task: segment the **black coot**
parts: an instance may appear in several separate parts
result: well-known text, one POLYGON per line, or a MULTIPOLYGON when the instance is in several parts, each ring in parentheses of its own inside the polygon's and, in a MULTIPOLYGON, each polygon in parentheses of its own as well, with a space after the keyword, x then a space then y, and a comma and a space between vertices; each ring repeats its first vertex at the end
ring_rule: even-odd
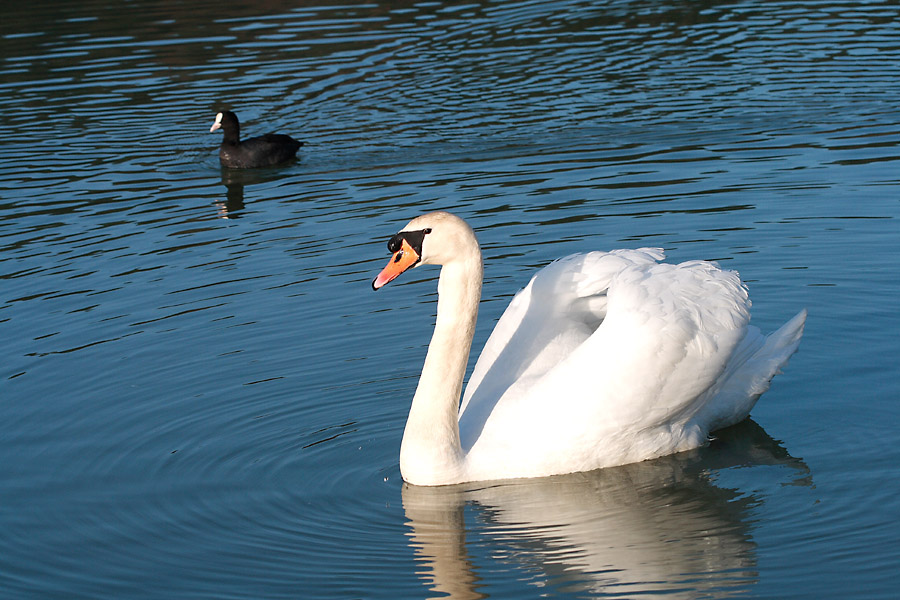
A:
POLYGON ((230 168, 251 168, 272 166, 293 159, 303 142, 298 141, 287 135, 272 133, 240 141, 240 126, 236 114, 230 111, 224 111, 217 114, 215 121, 211 128, 210 133, 222 128, 223 138, 219 152, 220 161, 223 166, 230 168))

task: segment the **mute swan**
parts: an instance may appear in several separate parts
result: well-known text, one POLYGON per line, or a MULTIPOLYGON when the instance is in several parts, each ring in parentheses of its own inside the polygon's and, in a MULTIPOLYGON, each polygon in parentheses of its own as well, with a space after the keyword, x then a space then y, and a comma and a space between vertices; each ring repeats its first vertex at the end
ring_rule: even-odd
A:
POLYGON ((645 460, 698 447, 707 442, 709 432, 743 421, 775 375, 797 349, 806 317, 805 309, 767 338, 749 324, 749 296, 737 274, 705 261, 663 264, 663 250, 650 248, 578 254, 562 258, 541 269, 512 300, 485 345, 460 402, 462 384, 475 327, 482 282, 482 254, 474 232, 464 220, 444 211, 417 216, 387 243, 393 257, 371 284, 377 290, 409 268, 427 264, 441 265, 436 323, 401 442, 400 467, 403 480, 414 485, 441 485, 473 481, 544 476, 590 470, 645 460))

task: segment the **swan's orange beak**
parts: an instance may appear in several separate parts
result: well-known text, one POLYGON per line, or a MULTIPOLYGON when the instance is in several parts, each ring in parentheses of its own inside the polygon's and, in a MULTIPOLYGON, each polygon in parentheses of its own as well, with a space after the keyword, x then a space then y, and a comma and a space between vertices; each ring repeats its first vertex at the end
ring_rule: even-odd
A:
POLYGON ((373 289, 377 290, 397 277, 405 271, 418 263, 420 259, 419 255, 407 241, 403 238, 400 249, 395 252, 389 262, 375 279, 372 284, 373 289))

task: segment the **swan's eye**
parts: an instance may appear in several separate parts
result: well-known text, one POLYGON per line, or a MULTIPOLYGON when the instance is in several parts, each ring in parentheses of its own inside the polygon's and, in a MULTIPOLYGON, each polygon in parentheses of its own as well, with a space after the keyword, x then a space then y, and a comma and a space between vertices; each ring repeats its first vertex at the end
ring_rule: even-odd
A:
POLYGON ((402 258, 404 253, 402 250, 400 250, 396 252, 395 257, 393 262, 395 263, 399 262, 402 258))

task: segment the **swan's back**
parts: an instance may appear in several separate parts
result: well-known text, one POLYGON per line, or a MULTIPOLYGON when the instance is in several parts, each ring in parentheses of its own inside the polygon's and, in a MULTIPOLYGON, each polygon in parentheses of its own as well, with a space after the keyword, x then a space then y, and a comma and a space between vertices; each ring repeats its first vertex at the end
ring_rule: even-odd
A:
POLYGON ((540 271, 509 305, 486 344, 466 388, 460 410, 460 437, 473 478, 534 476, 591 469, 642 460, 699 446, 707 440, 708 431, 742 420, 799 343, 805 314, 799 315, 767 341, 750 323, 748 294, 737 274, 709 262, 695 261, 675 265, 658 263, 664 256, 659 248, 578 254, 557 261, 540 271))

